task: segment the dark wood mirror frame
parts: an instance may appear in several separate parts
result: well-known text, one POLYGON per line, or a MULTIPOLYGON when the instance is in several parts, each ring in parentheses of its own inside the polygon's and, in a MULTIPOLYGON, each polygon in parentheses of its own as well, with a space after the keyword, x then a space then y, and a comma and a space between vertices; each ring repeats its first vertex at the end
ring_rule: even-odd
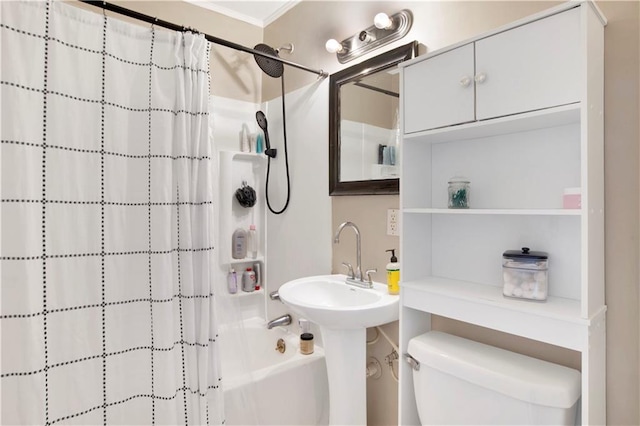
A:
POLYGON ((370 74, 395 66, 399 63, 417 56, 418 42, 415 41, 381 54, 375 57, 330 75, 329 102, 329 195, 358 195, 399 194, 399 178, 340 182, 340 119, 341 115, 340 100, 340 86, 370 74))

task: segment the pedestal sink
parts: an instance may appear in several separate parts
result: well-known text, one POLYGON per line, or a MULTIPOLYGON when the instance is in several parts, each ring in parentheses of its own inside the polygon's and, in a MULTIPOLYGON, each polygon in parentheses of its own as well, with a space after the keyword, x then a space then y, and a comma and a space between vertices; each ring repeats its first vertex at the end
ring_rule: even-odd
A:
POLYGON ((321 330, 326 359, 330 394, 330 425, 366 425, 366 328, 384 324, 397 320, 399 315, 399 296, 388 295, 386 285, 374 282, 372 288, 362 288, 347 284, 345 275, 326 275, 308 277, 288 282, 281 286, 279 290, 280 299, 297 314, 317 324, 321 330))

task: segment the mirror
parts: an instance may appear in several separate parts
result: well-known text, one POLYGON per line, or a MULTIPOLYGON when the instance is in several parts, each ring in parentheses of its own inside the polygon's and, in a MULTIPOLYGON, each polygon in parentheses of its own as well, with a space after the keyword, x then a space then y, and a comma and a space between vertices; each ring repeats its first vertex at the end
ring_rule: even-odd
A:
POLYGON ((412 58, 416 54, 418 43, 412 42, 338 72, 330 76, 329 123, 329 195, 340 195, 399 194, 399 174, 398 151, 400 138, 399 121, 399 70, 396 64, 412 58))

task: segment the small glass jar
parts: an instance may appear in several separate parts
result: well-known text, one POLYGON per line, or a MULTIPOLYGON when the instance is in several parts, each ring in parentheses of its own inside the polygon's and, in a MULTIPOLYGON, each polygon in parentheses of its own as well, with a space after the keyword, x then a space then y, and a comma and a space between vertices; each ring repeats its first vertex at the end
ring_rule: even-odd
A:
POLYGON ((448 208, 454 209, 461 208, 469 208, 469 200, 470 182, 467 178, 463 177, 454 177, 449 180, 448 185, 448 208))
POLYGON ((300 350, 301 354, 306 355, 311 355, 314 351, 314 337, 312 333, 306 332, 301 334, 300 339, 300 350))

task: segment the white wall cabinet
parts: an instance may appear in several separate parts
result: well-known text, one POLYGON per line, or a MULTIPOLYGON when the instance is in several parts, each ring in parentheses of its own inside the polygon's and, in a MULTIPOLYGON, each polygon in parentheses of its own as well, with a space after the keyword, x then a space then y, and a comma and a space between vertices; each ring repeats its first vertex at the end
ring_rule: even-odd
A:
MULTIPOLYGON (((462 43, 404 63, 401 67, 402 112, 404 119, 400 200, 402 216, 401 246, 403 279, 401 290, 400 346, 406 354, 409 339, 429 330, 431 313, 578 351, 582 356, 582 423, 605 424, 605 308, 604 299, 603 43, 605 19, 593 3, 569 3, 565 4, 462 43), (502 252, 523 247, 549 252, 549 298, 545 303, 508 299, 502 296, 502 252), (472 181, 468 209, 447 209, 447 181, 455 175, 465 175, 472 181), (579 209, 562 209, 563 189, 581 186, 583 206, 579 209), (454 65, 474 77, 486 72, 484 81, 460 82, 461 73, 452 71, 454 65), (446 80, 455 80, 449 86, 455 94, 448 93, 446 80), (472 101, 462 93, 467 89, 472 101)), ((401 363, 399 425, 419 424, 413 389, 412 371, 407 363, 401 363)))
POLYGON ((405 104, 421 108, 405 108, 404 123, 405 134, 474 121, 482 120, 579 102, 581 83, 580 77, 580 44, 581 34, 579 9, 572 9, 541 19, 529 22, 507 31, 496 33, 442 52, 405 69, 405 104))

